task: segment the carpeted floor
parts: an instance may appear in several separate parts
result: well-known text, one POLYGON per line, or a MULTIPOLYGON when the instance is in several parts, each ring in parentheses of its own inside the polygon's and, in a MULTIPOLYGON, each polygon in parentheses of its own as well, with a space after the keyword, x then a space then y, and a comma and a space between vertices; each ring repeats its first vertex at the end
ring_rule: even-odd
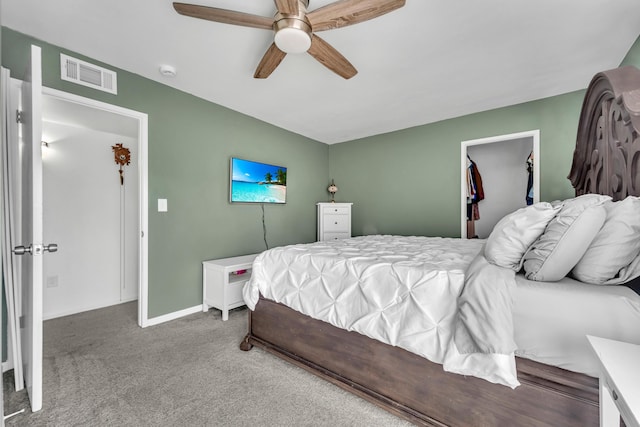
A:
POLYGON ((257 348, 245 353, 237 348, 247 329, 247 308, 232 310, 228 321, 222 322, 218 310, 195 314, 163 324, 143 329, 136 325, 137 302, 133 302, 48 321, 44 323, 44 394, 43 409, 35 414, 30 412, 25 392, 14 392, 12 371, 4 374, 5 413, 9 414, 24 408, 25 412, 5 421, 8 426, 408 426, 406 422, 332 385, 257 348))

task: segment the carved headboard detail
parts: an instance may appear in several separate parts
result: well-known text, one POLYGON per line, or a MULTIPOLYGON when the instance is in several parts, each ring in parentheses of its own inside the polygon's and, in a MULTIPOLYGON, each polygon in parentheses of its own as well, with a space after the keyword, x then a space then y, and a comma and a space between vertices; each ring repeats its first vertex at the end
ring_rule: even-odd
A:
POLYGON ((572 165, 569 177, 577 195, 588 193, 609 194, 615 200, 624 199, 627 195, 640 196, 640 70, 632 66, 626 66, 596 74, 589 85, 582 107, 572 165))

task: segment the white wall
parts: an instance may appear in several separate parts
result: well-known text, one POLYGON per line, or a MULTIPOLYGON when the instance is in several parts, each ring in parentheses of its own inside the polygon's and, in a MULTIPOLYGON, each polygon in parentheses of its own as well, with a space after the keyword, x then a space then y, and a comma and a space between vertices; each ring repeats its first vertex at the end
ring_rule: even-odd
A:
POLYGON ((48 139, 49 147, 43 155, 44 197, 44 237, 46 243, 58 243, 58 252, 47 256, 44 262, 44 319, 51 318, 106 306, 137 298, 138 282, 138 195, 137 140, 133 138, 55 123, 44 122, 45 135, 55 135, 55 139, 48 139), (122 143, 131 150, 131 165, 125 166, 124 205, 125 212, 124 221, 125 235, 124 282, 121 287, 120 269, 121 265, 121 246, 120 223, 121 189, 117 165, 111 147, 118 143, 122 143))
POLYGON ((526 167, 526 161, 533 148, 533 138, 524 138, 471 146, 467 147, 467 153, 476 164, 482 177, 485 199, 479 203, 480 218, 475 224, 476 235, 481 238, 487 238, 495 225, 503 216, 526 205, 526 194, 528 175, 526 167))

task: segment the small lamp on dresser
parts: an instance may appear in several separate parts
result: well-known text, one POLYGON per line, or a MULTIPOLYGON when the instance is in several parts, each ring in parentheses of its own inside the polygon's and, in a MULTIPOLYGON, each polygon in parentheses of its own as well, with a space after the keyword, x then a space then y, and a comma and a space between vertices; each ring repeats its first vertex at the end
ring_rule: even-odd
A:
POLYGON ((338 190, 337 186, 334 183, 333 178, 332 181, 327 190, 331 195, 331 202, 334 203, 335 203, 335 194, 338 190))

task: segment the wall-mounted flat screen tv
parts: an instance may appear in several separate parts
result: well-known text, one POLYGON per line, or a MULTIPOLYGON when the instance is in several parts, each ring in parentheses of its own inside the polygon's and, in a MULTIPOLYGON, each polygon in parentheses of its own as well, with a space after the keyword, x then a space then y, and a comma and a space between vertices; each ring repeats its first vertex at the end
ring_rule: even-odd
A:
POLYGON ((287 168, 285 167, 252 161, 236 158, 231 158, 230 202, 257 203, 271 203, 282 204, 286 203, 287 168))

